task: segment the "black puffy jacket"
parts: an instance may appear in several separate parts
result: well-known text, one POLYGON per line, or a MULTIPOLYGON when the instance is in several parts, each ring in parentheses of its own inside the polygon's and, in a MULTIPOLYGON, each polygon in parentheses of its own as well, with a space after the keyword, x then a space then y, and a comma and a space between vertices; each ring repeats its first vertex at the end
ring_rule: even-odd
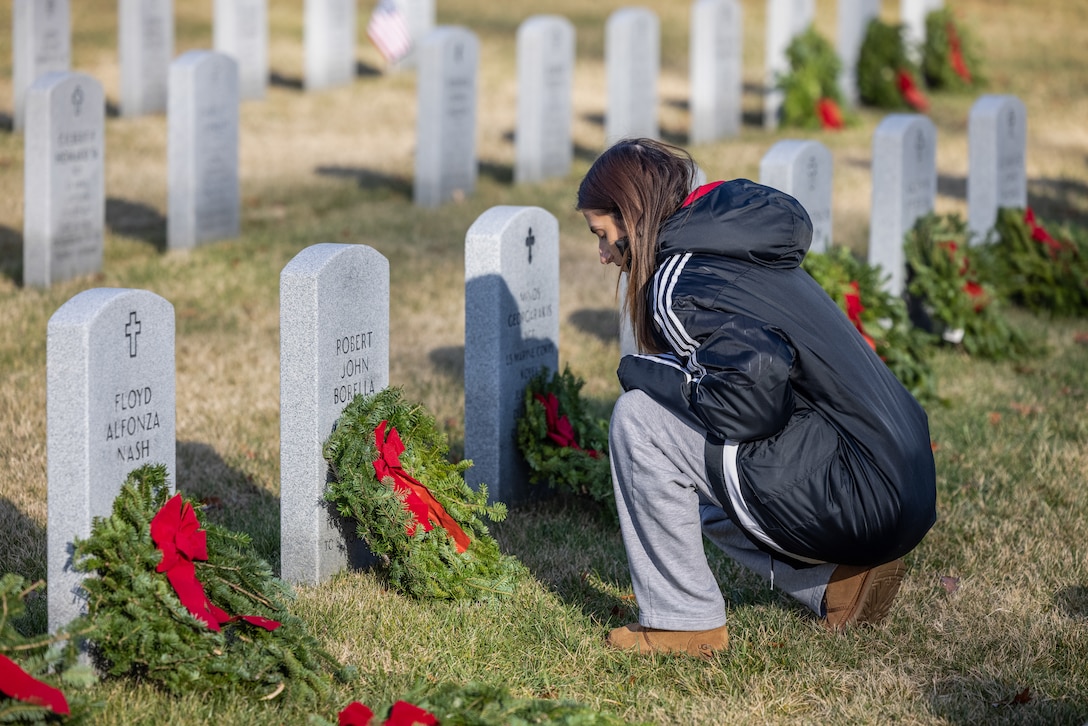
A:
POLYGON ((703 186, 660 229, 656 274, 648 292, 661 346, 671 354, 624 356, 617 372, 624 390, 642 389, 687 422, 707 432, 706 460, 708 477, 734 522, 761 548, 792 564, 815 562, 871 566, 898 558, 915 547, 935 522, 935 473, 927 416, 824 290, 799 266, 811 242, 811 221, 793 197, 745 179, 703 186), (726 487, 724 441, 739 443, 736 460, 739 487, 726 487))

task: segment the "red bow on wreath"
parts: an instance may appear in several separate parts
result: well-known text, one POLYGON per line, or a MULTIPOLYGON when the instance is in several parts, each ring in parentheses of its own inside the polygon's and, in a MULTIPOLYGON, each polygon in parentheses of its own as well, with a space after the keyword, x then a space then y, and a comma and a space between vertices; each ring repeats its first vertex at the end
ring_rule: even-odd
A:
POLYGON ((577 442, 573 427, 566 415, 560 416, 558 410, 559 403, 554 393, 548 393, 546 397, 540 394, 534 394, 534 398, 545 408, 548 437, 560 447, 568 447, 580 451, 584 451, 592 458, 598 458, 600 453, 592 449, 584 450, 577 442))
MULTIPOLYGON (((429 712, 405 701, 401 700, 393 704, 388 718, 383 722, 381 726, 437 726, 438 722, 437 718, 429 712)), ((338 726, 371 726, 373 713, 368 707, 358 701, 354 701, 342 710, 338 716, 338 726)))
POLYGON ((0 655, 0 692, 16 700, 26 703, 43 706, 60 715, 68 715, 70 711, 66 698, 61 691, 32 677, 16 664, 5 656, 0 655))
POLYGON ((210 602, 195 572, 194 560, 207 560, 206 530, 201 529, 191 504, 182 502, 181 494, 176 494, 159 511, 150 523, 151 537, 163 555, 156 572, 165 573, 180 601, 193 616, 205 623, 212 631, 219 631, 222 625, 239 620, 272 631, 280 626, 280 622, 258 616, 231 616, 210 602))
POLYGON ((972 78, 963 56, 960 39, 954 22, 948 22, 946 28, 949 43, 950 61, 953 70, 968 84, 972 83, 972 78))
MULTIPOLYGON (((424 530, 429 532, 433 527, 432 522, 443 527, 455 543, 458 553, 465 553, 471 541, 465 532, 423 484, 411 476, 403 469, 399 457, 405 451, 405 447, 395 427, 389 427, 389 433, 386 437, 386 427, 389 421, 382 421, 375 430, 375 441, 379 456, 373 463, 378 480, 383 481, 387 478, 391 479, 394 491, 402 495, 405 506, 424 530)), ((410 537, 415 532, 415 524, 409 524, 407 532, 410 537)))
POLYGON ((899 69, 897 76, 897 82, 899 90, 903 98, 911 107, 920 112, 925 112, 928 108, 928 101, 916 85, 912 75, 907 69, 899 69))
POLYGON ((824 97, 817 102, 816 108, 823 128, 827 130, 840 130, 844 127, 844 123, 841 111, 836 102, 832 98, 824 97))
POLYGON ((1052 258, 1056 258, 1063 248, 1063 244, 1048 233, 1043 226, 1037 223, 1035 215, 1032 209, 1028 207, 1025 212, 1025 222, 1028 226, 1031 232, 1032 239, 1047 246, 1049 253, 1052 258))
MULTIPOLYGON (((989 303, 985 289, 976 281, 972 279, 965 279, 962 289, 974 302, 973 309, 976 313, 981 312, 989 303)), ((946 250, 950 258, 954 263, 958 250, 957 242, 949 240, 938 244, 938 246, 946 250)), ((962 262, 957 272, 961 278, 967 278, 970 270, 968 258, 964 255, 962 262)))

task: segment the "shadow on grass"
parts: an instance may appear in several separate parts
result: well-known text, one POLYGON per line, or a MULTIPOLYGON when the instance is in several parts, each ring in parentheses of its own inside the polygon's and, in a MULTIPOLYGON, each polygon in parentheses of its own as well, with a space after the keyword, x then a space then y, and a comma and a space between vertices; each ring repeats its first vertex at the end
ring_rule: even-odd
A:
POLYGON ((1067 616, 1084 620, 1088 620, 1088 586, 1069 586, 1058 591, 1055 595, 1055 604, 1067 616))
POLYGON ((392 195, 411 200, 413 195, 413 180, 357 167, 335 166, 324 165, 315 168, 315 173, 321 176, 350 179, 354 180, 359 187, 365 189, 389 191, 392 195))
POLYGON ((965 674, 933 683, 930 699, 930 709, 943 723, 971 725, 983 723, 990 724, 1083 724, 1088 716, 1088 704, 1068 700, 1043 693, 1033 687, 1028 676, 1026 681, 1012 681, 997 675, 988 678, 985 674, 970 676, 965 674))
MULTIPOLYGON (((0 498, 0 575, 11 573, 21 575, 25 580, 24 587, 47 577, 47 532, 4 496, 0 498)), ((44 588, 40 588, 28 595, 25 601, 26 612, 15 624, 17 629, 25 635, 45 633, 47 629, 47 606, 44 588)))
POLYGON ((453 381, 463 381, 465 371, 464 362, 465 346, 446 346, 432 349, 428 356, 436 371, 443 374, 453 381))
POLYGON ((210 446, 204 443, 191 441, 178 441, 176 458, 177 480, 174 488, 186 496, 203 502, 208 520, 232 530, 244 532, 251 537, 254 552, 272 566, 273 571, 278 573, 280 568, 280 499, 258 484, 250 474, 230 465, 210 446))
POLYGON ((1065 178, 1059 179, 1046 178, 1042 179, 1028 179, 1029 204, 1044 223, 1051 220, 1057 223, 1071 223, 1081 227, 1088 227, 1088 184, 1082 181, 1065 178))
POLYGON ((620 319, 618 310, 612 309, 582 309, 573 312, 568 318, 569 322, 582 332, 595 337, 606 344, 619 340, 620 319))
POLYGON ((107 198, 105 213, 106 224, 114 234, 138 239, 147 243, 160 252, 166 250, 167 220, 157 209, 148 205, 115 198, 107 198))
POLYGON ((21 232, 6 226, 0 225, 0 273, 10 279, 17 285, 22 283, 23 259, 23 237, 21 232))

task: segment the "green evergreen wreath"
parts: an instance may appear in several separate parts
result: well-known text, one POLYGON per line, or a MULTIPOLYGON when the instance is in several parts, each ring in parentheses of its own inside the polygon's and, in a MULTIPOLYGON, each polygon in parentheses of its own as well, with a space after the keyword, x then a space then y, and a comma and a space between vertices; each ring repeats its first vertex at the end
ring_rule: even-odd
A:
POLYGON ((901 86, 903 73, 913 80, 919 79, 918 67, 909 56, 902 24, 891 25, 875 18, 870 21, 858 55, 856 73, 859 98, 864 104, 878 108, 893 109, 919 108, 916 104, 910 104, 901 86))
POLYGON ((801 265, 842 309, 897 378, 919 402, 924 404, 938 401, 936 377, 929 362, 934 337, 911 323, 907 307, 902 298, 890 294, 883 288, 880 269, 859 259, 847 248, 835 245, 825 253, 809 252, 801 265))
POLYGON ((926 14, 926 37, 922 51, 922 70, 927 86, 936 90, 966 91, 984 85, 979 55, 973 35, 963 29, 950 8, 944 7, 926 14))
POLYGON ((281 626, 271 631, 240 621, 226 623, 218 633, 192 615, 182 603, 166 576, 155 571, 164 556, 151 537, 151 523, 169 498, 165 466, 149 464, 130 473, 113 504, 112 515, 95 519, 89 538, 75 542, 75 568, 88 574, 82 585, 88 596, 87 613, 72 624, 72 631, 87 631, 91 652, 101 670, 113 676, 127 676, 149 681, 174 694, 227 690, 253 698, 294 698, 308 701, 330 694, 333 674, 344 680, 350 674, 310 635, 304 622, 290 613, 286 604, 294 597, 289 585, 274 577, 268 564, 253 553, 248 535, 203 522, 198 505, 187 499, 207 537, 207 561, 195 561, 196 575, 212 603, 232 614, 263 617, 278 621, 281 626))
POLYGON ((1048 233, 1030 209, 1003 208, 998 211, 991 244, 979 245, 980 264, 1002 297, 1035 313, 1046 313, 1058 316, 1079 316, 1088 313, 1088 236, 1081 230, 1065 227, 1056 239, 1048 233))
POLYGON ((1031 349, 1023 334, 1010 325, 1001 310, 1000 301, 992 285, 980 279, 976 248, 969 247, 967 225, 959 215, 939 216, 931 213, 918 219, 906 236, 904 251, 908 269, 907 291, 926 311, 937 330, 947 342, 958 344, 971 355, 989 359, 1023 358, 1031 349))
POLYGON ((335 478, 329 483, 325 498, 334 503, 341 515, 354 521, 359 535, 377 558, 391 588, 420 599, 484 599, 494 595, 510 595, 525 569, 516 559, 502 554, 483 520, 500 521, 506 517, 506 507, 503 503, 487 504, 488 496, 485 484, 475 492, 463 479, 463 472, 471 466, 471 461, 449 462, 446 435, 437 430, 434 419, 418 404, 405 401, 400 388, 390 387, 373 394, 357 396, 347 405, 323 449, 335 478), (405 500, 387 480, 379 480, 373 463, 379 458, 375 434, 383 422, 397 431, 405 447, 400 459, 405 471, 424 485, 472 541, 465 551, 459 553, 455 543, 440 525, 425 531, 405 506, 405 500))
POLYGON ((11 665, 6 664, 0 683, 0 722, 38 722, 47 720, 59 713, 72 721, 83 721, 99 711, 102 704, 92 702, 81 692, 97 680, 92 668, 86 664, 79 663, 71 629, 65 628, 55 635, 23 636, 14 625, 25 615, 25 599, 44 585, 44 580, 25 587, 25 578, 14 573, 8 573, 0 577, 0 658, 4 658, 27 675, 49 688, 60 690, 60 707, 57 711, 49 704, 14 698, 4 695, 14 679, 5 672, 11 665))
POLYGON ((838 82, 842 64, 833 46, 811 26, 806 31, 796 36, 787 47, 786 54, 790 64, 789 73, 777 79, 777 85, 784 93, 781 115, 782 125, 813 129, 836 129, 853 122, 853 118, 844 113, 845 104, 838 82))
POLYGON ((615 508, 608 449, 608 421, 592 416, 580 394, 584 381, 576 377, 566 366, 561 374, 544 367, 528 382, 524 394, 524 411, 517 424, 517 444, 529 467, 530 482, 535 485, 552 486, 562 491, 588 497, 605 505, 605 510, 614 514, 615 508), (555 418, 566 417, 571 431, 564 433, 555 431, 556 420, 549 427, 548 398, 553 397, 556 404, 555 418), (567 445, 565 439, 572 440, 575 445, 567 445))

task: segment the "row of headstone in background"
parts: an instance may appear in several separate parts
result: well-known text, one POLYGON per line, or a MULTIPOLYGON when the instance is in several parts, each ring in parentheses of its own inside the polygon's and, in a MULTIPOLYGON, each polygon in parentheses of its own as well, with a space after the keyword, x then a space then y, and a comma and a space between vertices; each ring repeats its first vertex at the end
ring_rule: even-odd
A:
MULTIPOLYGON (((23 284, 40 287, 101 270, 104 241, 105 213, 104 159, 105 101, 101 83, 84 73, 65 71, 42 74, 27 91, 25 114, 28 123, 24 139, 24 207, 23 284)), ((205 242, 237 236, 240 225, 238 81, 237 65, 231 57, 212 51, 189 51, 170 64, 168 111, 168 203, 167 246, 171 249, 188 249, 205 242)))
MULTIPOLYGON (((176 486, 176 388, 174 308, 168 301, 146 290, 95 288, 77 294, 54 313, 48 324, 47 358, 48 490, 48 621, 52 632, 76 617, 84 607, 79 590, 82 577, 72 569, 73 540, 88 537, 93 518, 107 515, 127 473, 144 464, 164 464, 172 487, 176 486)), ((321 450, 344 408, 356 395, 373 393, 389 385, 389 265, 386 258, 368 246, 330 243, 307 247, 283 268, 280 281, 281 377, 281 576, 294 583, 318 584, 341 570, 368 562, 366 546, 323 496, 330 472, 321 450)), ((558 221, 539 207, 494 207, 479 217, 466 234, 465 453, 475 462, 466 477, 471 485, 487 484, 491 500, 521 505, 532 498, 524 464, 516 452, 515 434, 525 383, 544 366, 554 371, 558 364, 558 221)))
POLYGON ((691 86, 690 99, 690 140, 692 144, 707 143, 739 134, 742 121, 743 76, 742 71, 743 31, 743 10, 738 0, 696 0, 692 7, 690 34, 689 68, 691 86))
POLYGON ((824 144, 813 140, 786 139, 775 143, 763 157, 760 166, 760 183, 780 190, 796 198, 809 214, 813 228, 810 250, 816 252, 826 252, 833 242, 832 223, 832 201, 833 173, 831 152, 824 144))
POLYGON ((605 39, 605 53, 607 104, 605 119, 605 137, 606 147, 625 137, 658 137, 658 80, 660 69, 660 33, 658 16, 652 11, 642 7, 625 7, 612 12, 606 20, 605 39))

